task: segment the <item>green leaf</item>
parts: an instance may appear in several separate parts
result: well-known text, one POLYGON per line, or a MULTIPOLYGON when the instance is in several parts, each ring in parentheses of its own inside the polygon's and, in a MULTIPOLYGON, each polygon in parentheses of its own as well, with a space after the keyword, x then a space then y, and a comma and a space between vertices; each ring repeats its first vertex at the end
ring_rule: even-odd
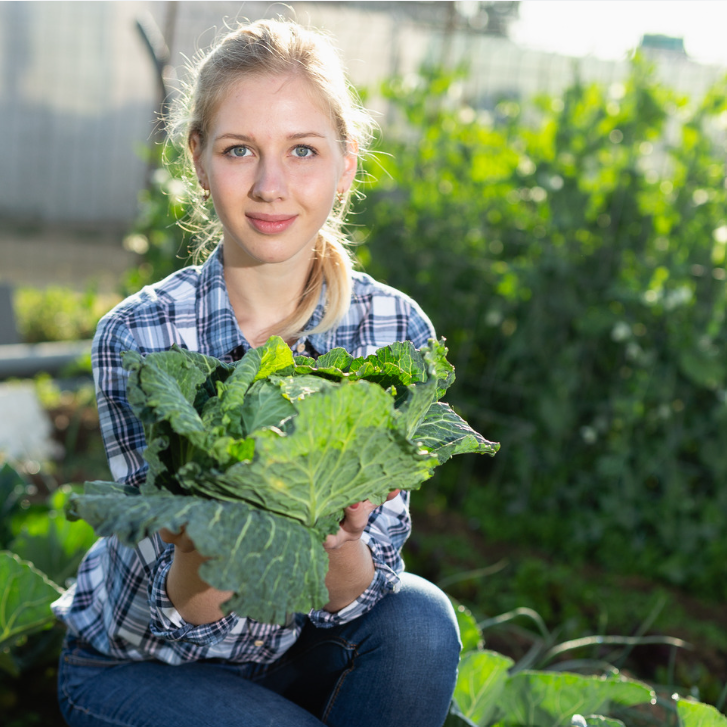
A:
POLYGON ((265 427, 281 427, 283 422, 296 414, 296 408, 285 395, 281 387, 281 382, 276 380, 262 380, 254 383, 247 392, 240 413, 243 425, 243 431, 247 434, 265 427))
POLYGON ((155 423, 162 421, 168 422, 176 433, 184 435, 199 447, 204 447, 206 429, 193 404, 197 389, 204 381, 204 375, 176 350, 160 353, 150 354, 143 359, 137 352, 129 352, 124 356, 123 365, 130 373, 128 388, 128 398, 134 412, 144 424, 155 423))
MULTIPOLYGON (((140 494, 139 488, 114 482, 96 480, 84 483, 84 495, 105 495, 114 494, 128 496, 136 496, 140 494)), ((71 493, 64 507, 68 511, 71 507, 75 499, 71 493)))
POLYGON ((432 407, 437 401, 437 380, 431 377, 427 382, 414 384, 396 389, 397 395, 397 409, 402 421, 402 428, 408 438, 416 439, 416 433, 432 407))
POLYGON ((325 378, 319 376, 309 375, 297 375, 292 377, 283 377, 279 378, 275 377, 271 380, 277 382, 281 389, 282 394, 291 402, 297 402, 311 395, 335 385, 332 382, 325 378))
POLYGON ((324 370, 330 373, 337 371, 343 373, 348 371, 352 361, 355 359, 343 348, 335 348, 319 357, 315 364, 315 368, 319 370, 324 370))
POLYGON ((1 551, 0 559, 0 650, 10 646, 23 637, 51 626, 55 620, 49 605, 57 599, 62 592, 61 588, 51 581, 31 564, 23 561, 16 555, 6 551, 1 551))
POLYGON ((619 677, 607 677, 609 700, 613 703, 619 704, 627 707, 652 702, 655 698, 655 692, 646 684, 636 680, 619 677))
POLYGON ((437 457, 441 465, 454 455, 465 453, 479 453, 493 456, 500 448, 499 443, 491 442, 474 430, 446 404, 442 402, 434 402, 414 434, 412 438, 419 442, 437 457))
POLYGON ((443 727, 477 727, 477 725, 469 719, 463 715, 455 699, 453 699, 443 727))
POLYGON ((460 634, 460 639, 462 643, 462 653, 482 648, 483 639, 475 618, 470 610, 450 596, 449 597, 455 611, 460 634))
POLYGON ((504 713, 502 724, 507 726, 524 725, 536 725, 540 727, 555 727, 569 723, 574 714, 603 712, 611 701, 629 705, 650 702, 654 697, 653 691, 645 685, 630 680, 578 675, 569 673, 522 671, 513 675, 505 685, 500 703, 504 713))
POLYGON ((680 727, 723 727, 727 726, 727 718, 718 711, 715 707, 706 704, 685 699, 679 699, 677 702, 677 711, 680 727))
POLYGON ((96 539, 93 529, 83 521, 71 522, 65 517, 64 508, 70 496, 70 488, 56 491, 50 499, 51 510, 39 517, 31 518, 25 521, 19 533, 12 543, 12 550, 21 558, 30 562, 54 582, 64 584, 68 578, 74 576, 83 557, 96 539))
POLYGON ((427 381, 428 375, 427 365, 422 354, 414 347, 412 343, 407 341, 394 343, 378 350, 364 359, 354 359, 350 365, 350 372, 354 378, 362 379, 380 384, 384 389, 393 386, 427 381))
POLYGON ((293 354, 290 348, 283 339, 277 336, 272 336, 266 343, 249 353, 259 354, 259 364, 256 376, 255 381, 266 378, 274 374, 288 369, 294 366, 294 359, 293 354))
POLYGON ((149 466, 147 473, 146 482, 159 488, 162 488, 164 481, 169 482, 171 478, 171 473, 166 462, 169 458, 170 437, 159 434, 155 435, 162 428, 157 426, 147 428, 147 446, 143 453, 143 457, 149 466))
POLYGON ((438 392, 437 399, 440 399, 455 380, 454 368, 449 362, 446 357, 448 350, 444 344, 444 338, 438 341, 434 339, 430 339, 428 343, 420 351, 424 358, 428 369, 428 376, 435 378, 437 382, 438 392))
POLYGON ((459 672, 454 694, 455 699, 465 717, 482 726, 488 725, 498 710, 498 703, 508 678, 508 671, 515 663, 507 657, 492 651, 471 651, 463 655, 459 665, 459 672))
POLYGON ((570 727, 625 727, 624 723, 619 720, 599 715, 591 715, 584 717, 581 715, 574 715, 570 723, 570 727))
POLYGON ((249 350, 237 364, 231 374, 224 383, 218 385, 222 421, 228 434, 234 437, 244 437, 240 413, 249 389, 254 382, 265 378, 273 374, 294 369, 294 358, 290 349, 280 337, 274 336, 258 348, 249 350))
POLYGON ((233 611, 265 623, 285 623, 288 614, 322 607, 329 600, 325 582, 328 559, 318 535, 294 521, 251 507, 243 502, 216 502, 200 498, 158 494, 144 496, 112 495, 72 496, 71 506, 76 514, 91 524, 100 536, 116 534, 122 543, 131 547, 165 527, 176 532, 183 526, 201 554, 209 559, 200 568, 201 577, 215 588, 234 591, 233 597, 222 606, 225 612, 233 611))
POLYGON ((401 403, 397 403, 401 414, 405 421, 405 430, 408 437, 412 438, 430 410, 434 403, 443 396, 447 389, 454 379, 454 372, 453 368, 446 359, 447 350, 442 341, 438 342, 432 339, 418 354, 422 357, 426 372, 422 381, 418 381, 412 376, 413 383, 406 386, 406 393, 401 396, 401 403))
POLYGON ((366 498, 380 505, 392 488, 414 489, 431 476, 431 467, 437 460, 406 440, 395 427, 393 399, 379 387, 365 382, 322 390, 318 395, 305 398, 298 405, 299 414, 291 423, 291 431, 284 433, 268 429, 252 435, 255 442, 254 461, 232 465, 223 475, 216 475, 212 480, 234 489, 238 497, 271 511, 295 518, 312 528, 320 520, 341 512, 348 505, 366 498))
MULTIPOLYGON (((218 359, 196 352, 181 348, 181 347, 174 343, 169 350, 176 353, 180 354, 181 357, 199 370, 204 378, 201 380, 205 380, 219 376, 223 372, 227 374, 233 369, 232 365, 224 363, 218 359)), ((158 354, 154 353, 149 355, 156 357, 158 354)))
POLYGON ((12 468, 9 464, 5 463, 0 468, 0 548, 5 547, 12 536, 11 521, 13 515, 18 508, 18 504, 21 497, 25 490, 25 482, 15 469, 12 468))
POLYGON ((142 409, 147 402, 143 394, 147 394, 141 372, 145 369, 152 369, 157 372, 165 374, 176 382, 175 388, 184 398, 191 405, 195 400, 198 388, 206 381, 211 371, 203 371, 185 351, 173 345, 168 351, 151 353, 145 356, 136 351, 129 351, 122 354, 123 365, 130 375, 130 387, 133 391, 129 392, 130 403, 142 409))

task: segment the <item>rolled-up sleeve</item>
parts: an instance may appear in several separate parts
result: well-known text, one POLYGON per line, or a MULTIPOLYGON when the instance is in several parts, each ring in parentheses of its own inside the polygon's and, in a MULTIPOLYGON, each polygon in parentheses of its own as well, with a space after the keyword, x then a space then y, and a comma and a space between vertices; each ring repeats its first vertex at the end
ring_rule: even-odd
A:
POLYGON ((168 544, 154 564, 153 574, 148 583, 148 589, 150 612, 150 629, 153 635, 170 641, 180 641, 207 646, 215 644, 224 639, 238 622, 238 618, 233 612, 218 621, 194 626, 183 619, 167 595, 166 584, 167 578, 173 559, 174 545, 168 544))

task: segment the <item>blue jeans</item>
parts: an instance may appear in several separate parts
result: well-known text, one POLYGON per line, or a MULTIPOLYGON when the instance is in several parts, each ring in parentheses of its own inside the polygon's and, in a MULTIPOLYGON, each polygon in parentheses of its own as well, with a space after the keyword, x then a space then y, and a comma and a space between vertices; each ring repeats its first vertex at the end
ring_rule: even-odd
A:
POLYGON ((323 724, 335 727, 442 727, 455 685, 460 645, 455 615, 447 597, 429 582, 405 572, 399 593, 387 595, 370 612, 343 626, 323 630, 307 623, 297 643, 277 661, 263 669, 256 665, 202 661, 173 666, 157 661, 117 661, 71 640, 61 654, 59 673, 59 697, 62 714, 71 727, 205 727, 319 727, 323 724))

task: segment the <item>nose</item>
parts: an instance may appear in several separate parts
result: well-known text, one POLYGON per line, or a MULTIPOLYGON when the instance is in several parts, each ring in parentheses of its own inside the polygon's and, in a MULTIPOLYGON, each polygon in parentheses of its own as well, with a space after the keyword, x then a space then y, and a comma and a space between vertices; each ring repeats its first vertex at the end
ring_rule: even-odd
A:
POLYGON ((256 170, 255 178, 250 191, 250 196, 258 201, 271 202, 285 198, 287 191, 287 187, 283 165, 278 160, 268 157, 264 157, 259 160, 256 170))

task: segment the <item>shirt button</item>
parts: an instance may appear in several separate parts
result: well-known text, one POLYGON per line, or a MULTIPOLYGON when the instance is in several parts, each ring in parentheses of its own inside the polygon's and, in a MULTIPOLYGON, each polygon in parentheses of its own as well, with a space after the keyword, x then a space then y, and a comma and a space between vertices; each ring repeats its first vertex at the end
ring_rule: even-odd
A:
POLYGON ((257 640, 255 641, 254 642, 254 646, 257 647, 261 647, 265 644, 264 640, 257 640))
POLYGON ((305 350, 305 344, 301 342, 297 345, 296 349, 298 353, 303 353, 305 350))

